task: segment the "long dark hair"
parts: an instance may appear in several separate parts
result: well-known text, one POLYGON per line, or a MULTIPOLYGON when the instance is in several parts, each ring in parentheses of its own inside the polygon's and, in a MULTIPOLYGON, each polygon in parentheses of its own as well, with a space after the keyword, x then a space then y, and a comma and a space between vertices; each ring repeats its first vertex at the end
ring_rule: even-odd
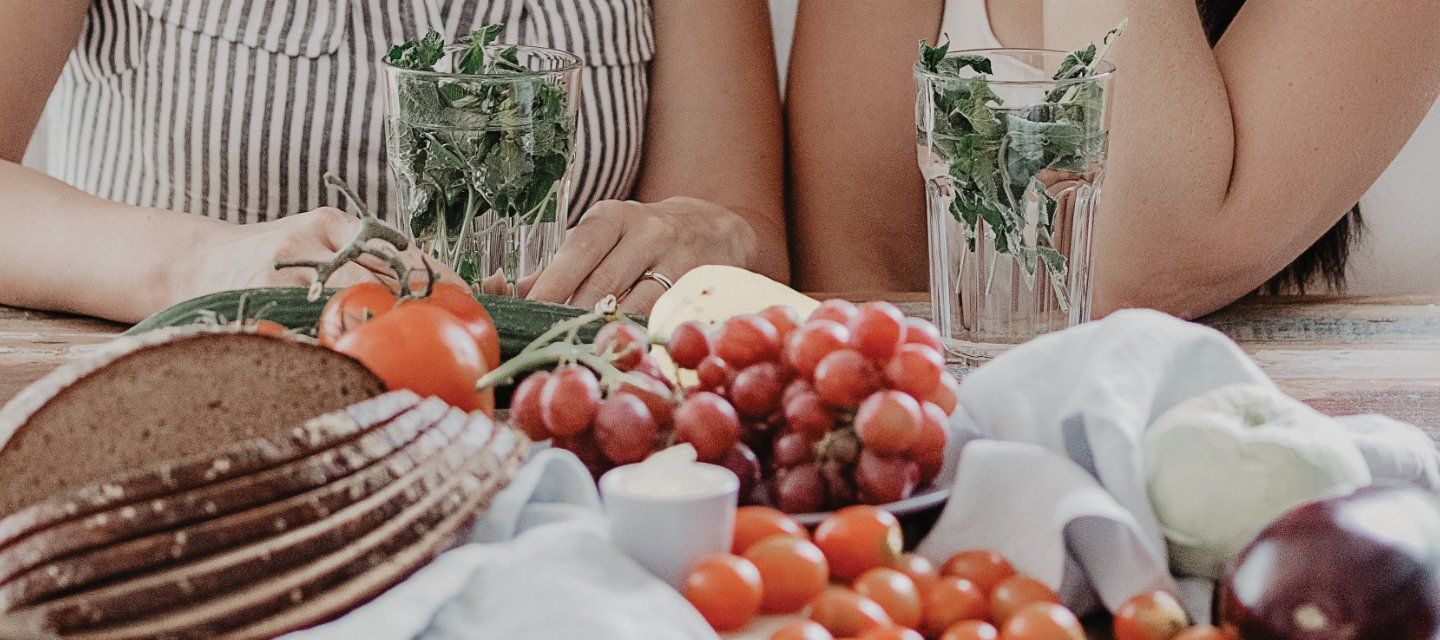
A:
MULTIPOLYGON (((1345 270, 1350 249, 1363 233, 1363 221, 1358 203, 1315 243, 1281 271, 1273 276, 1262 286, 1262 290, 1271 293, 1306 292, 1307 286, 1319 284, 1332 291, 1343 289, 1345 281, 1345 270)), ((1217 43, 1246 0, 1195 0, 1211 46, 1217 43)))

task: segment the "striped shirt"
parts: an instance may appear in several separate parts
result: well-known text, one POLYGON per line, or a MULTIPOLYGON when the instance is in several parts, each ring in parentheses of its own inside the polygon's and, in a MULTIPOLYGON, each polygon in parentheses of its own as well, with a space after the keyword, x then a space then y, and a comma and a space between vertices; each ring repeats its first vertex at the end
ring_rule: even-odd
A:
POLYGON ((341 199, 320 181, 326 171, 338 173, 378 212, 394 210, 394 178, 386 164, 383 130, 385 82, 378 61, 393 44, 422 36, 432 26, 451 41, 484 24, 504 24, 501 40, 568 50, 584 59, 571 217, 576 217, 597 200, 627 197, 636 181, 648 93, 647 63, 654 52, 648 0, 94 0, 78 45, 71 53, 47 107, 44 157, 47 172, 92 194, 123 203, 189 212, 240 223, 270 220, 324 206, 341 206, 341 199))

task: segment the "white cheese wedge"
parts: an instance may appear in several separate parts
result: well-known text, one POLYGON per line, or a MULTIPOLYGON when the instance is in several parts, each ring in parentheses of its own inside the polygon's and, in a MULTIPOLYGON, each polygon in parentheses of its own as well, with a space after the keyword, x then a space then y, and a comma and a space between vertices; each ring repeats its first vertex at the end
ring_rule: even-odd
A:
POLYGON ((1228 562, 1266 525, 1295 506, 1315 499, 1346 494, 1369 484, 1371 477, 1362 454, 1338 422, 1269 386, 1254 384, 1224 386, 1184 401, 1166 412, 1146 431, 1143 444, 1149 495, 1167 542, 1171 567, 1178 575, 1220 579, 1228 562))

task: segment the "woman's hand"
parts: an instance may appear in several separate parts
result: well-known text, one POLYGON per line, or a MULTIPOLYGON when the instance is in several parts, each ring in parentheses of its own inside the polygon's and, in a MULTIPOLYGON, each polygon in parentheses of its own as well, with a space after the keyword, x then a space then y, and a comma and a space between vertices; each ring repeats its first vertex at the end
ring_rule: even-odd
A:
MULTIPOLYGON (((172 288, 171 304, 208 293, 241 288, 307 286, 315 279, 315 271, 303 268, 274 269, 275 263, 284 261, 327 260, 354 238, 361 227, 360 219, 337 208, 323 207, 308 212, 268 222, 244 225, 217 223, 203 225, 178 269, 172 288)), ((338 288, 365 281, 380 281, 394 287, 397 282, 394 272, 382 261, 366 254, 358 263, 350 263, 335 271, 325 284, 330 288, 338 288)), ((419 250, 413 246, 401 255, 412 270, 411 278, 423 279, 424 267, 419 250)), ((442 281, 465 285, 459 276, 438 261, 425 260, 442 281)))
POLYGON ((646 313, 665 289, 659 282, 642 277, 648 270, 676 281, 693 267, 715 263, 747 267, 756 254, 756 233, 744 219, 727 208, 695 198, 673 197, 654 203, 603 201, 592 207, 570 233, 549 266, 541 274, 529 292, 528 298, 590 307, 608 294, 619 295, 621 310, 646 313))

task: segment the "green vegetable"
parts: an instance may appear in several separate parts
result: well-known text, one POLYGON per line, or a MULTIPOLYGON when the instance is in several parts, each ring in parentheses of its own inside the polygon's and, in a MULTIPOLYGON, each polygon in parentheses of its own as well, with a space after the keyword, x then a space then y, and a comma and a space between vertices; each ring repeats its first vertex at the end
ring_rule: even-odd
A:
MULTIPOLYGON (((933 154, 946 161, 954 195, 949 204, 951 214, 963 225, 968 250, 974 251, 979 237, 979 225, 983 220, 989 232, 985 235, 997 253, 1013 255, 1030 282, 1041 268, 1048 272, 1060 307, 1067 310, 1067 257, 1054 245, 1057 199, 1047 193, 1045 179, 1058 175, 1085 183, 1097 179, 1105 157, 1108 133, 1101 126, 1105 90, 1093 75, 1103 56, 1094 44, 1066 55, 1052 78, 1060 84, 1046 94, 1042 103, 1007 107, 990 85, 993 63, 981 54, 948 54, 948 43, 933 47, 922 41, 919 46, 919 67, 940 78, 926 81, 921 107, 931 109, 932 129, 922 132, 933 154)), ((1120 32, 1123 25, 1105 37, 1107 47, 1120 32)))
MULTIPOLYGON (((387 59, 391 65, 405 69, 434 70, 447 54, 454 57, 448 70, 475 77, 396 73, 396 109, 387 120, 387 151, 400 183, 400 217, 423 248, 473 283, 493 270, 495 259, 481 260, 490 248, 465 239, 482 238, 491 231, 557 221, 564 180, 573 155, 575 119, 569 106, 566 87, 551 76, 536 74, 519 61, 518 48, 494 45, 502 30, 499 24, 474 30, 449 48, 433 29, 424 38, 392 47, 387 59)), ((498 264, 513 279, 518 256, 504 256, 498 264)))
MULTIPOLYGON (((214 322, 217 317, 230 320, 239 308, 242 296, 246 297, 249 317, 271 321, 301 333, 312 333, 327 300, 334 290, 326 290, 314 301, 307 300, 307 288, 264 288, 220 292, 185 301, 152 315, 127 331, 128 336, 161 328, 214 322)), ((502 359, 509 360, 555 324, 587 313, 587 309, 502 296, 476 295, 491 315, 500 336, 502 359)), ((592 342, 601 323, 597 321, 582 328, 578 335, 581 342, 592 342)), ((637 316, 632 318, 643 324, 645 319, 637 316)))

